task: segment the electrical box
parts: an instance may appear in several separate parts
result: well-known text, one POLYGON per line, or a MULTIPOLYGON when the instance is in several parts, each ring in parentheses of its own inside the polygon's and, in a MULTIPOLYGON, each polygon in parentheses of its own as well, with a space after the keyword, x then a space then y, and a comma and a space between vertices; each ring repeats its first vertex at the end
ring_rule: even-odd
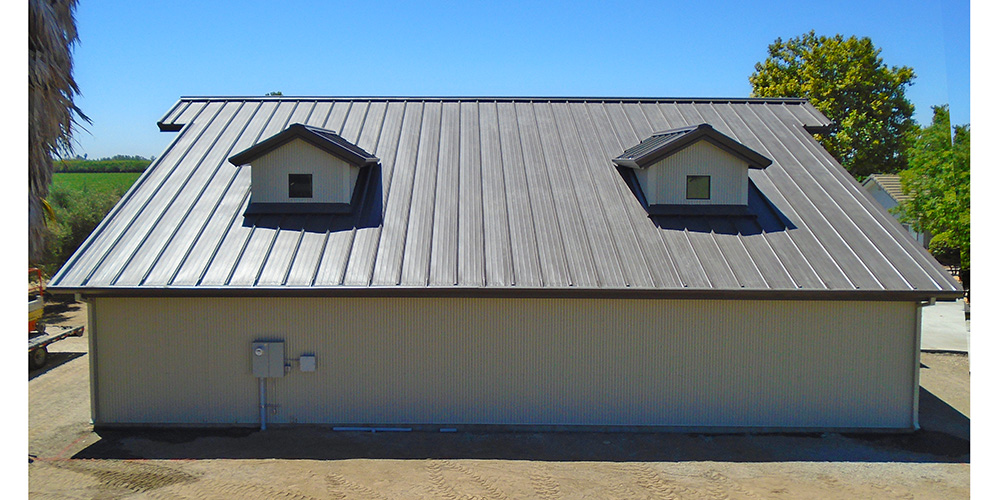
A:
POLYGON ((284 344, 280 341, 260 341, 252 343, 252 369, 254 377, 261 378, 275 378, 284 376, 284 344))
POLYGON ((300 370, 303 372, 315 372, 316 368, 316 359, 315 355, 310 354, 306 354, 299 357, 300 370))

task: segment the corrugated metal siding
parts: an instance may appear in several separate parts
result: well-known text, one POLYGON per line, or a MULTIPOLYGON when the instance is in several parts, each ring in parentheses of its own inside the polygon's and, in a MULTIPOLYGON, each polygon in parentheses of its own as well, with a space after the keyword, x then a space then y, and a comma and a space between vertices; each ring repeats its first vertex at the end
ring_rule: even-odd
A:
POLYGON ((300 139, 297 139, 253 161, 250 169, 253 188, 251 195, 251 202, 311 203, 318 201, 333 203, 349 203, 358 177, 359 168, 331 155, 300 139), (288 193, 288 174, 312 174, 312 198, 289 198, 288 193))
POLYGON ((197 287, 230 290, 276 287, 508 288, 523 287, 555 291, 586 289, 611 290, 825 291, 912 292, 943 296, 960 293, 960 286, 876 204, 803 127, 827 124, 809 104, 798 100, 748 100, 441 98, 184 98, 164 116, 163 127, 180 129, 179 135, 52 282, 53 288, 69 290, 197 287), (769 214, 752 221, 713 217, 650 218, 610 161, 655 131, 705 123, 775 161, 770 167, 748 173, 765 202, 755 209, 769 214), (377 223, 312 215, 243 219, 251 188, 247 169, 233 168, 225 159, 297 122, 333 130, 381 159, 373 192, 383 194, 377 223), (769 223, 777 220, 766 205, 771 205, 788 223, 769 223), (288 280, 261 280, 261 276, 288 276, 288 280))
POLYGON ((308 352, 317 356, 317 372, 301 374, 295 362, 286 377, 268 381, 268 403, 278 405, 271 423, 648 425, 822 428, 907 428, 912 425, 915 304, 900 302, 698 301, 556 299, 255 298, 181 299, 98 298, 94 337, 100 358, 94 375, 99 397, 98 423, 257 423, 257 383, 250 371, 250 342, 261 339, 284 340, 286 355, 291 361, 308 352))

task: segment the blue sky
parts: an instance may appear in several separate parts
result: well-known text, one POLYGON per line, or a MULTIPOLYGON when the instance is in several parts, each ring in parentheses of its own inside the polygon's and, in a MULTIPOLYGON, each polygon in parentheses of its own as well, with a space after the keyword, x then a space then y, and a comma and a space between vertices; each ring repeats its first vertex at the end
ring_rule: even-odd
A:
POLYGON ((953 123, 970 123, 970 2, 953 0, 804 2, 800 1, 602 2, 448 2, 424 4, 415 2, 249 1, 232 3, 196 1, 152 2, 81 0, 76 13, 80 42, 75 51, 75 76, 83 94, 75 101, 94 122, 76 135, 76 152, 92 158, 122 154, 159 155, 174 134, 158 132, 155 123, 181 95, 257 95, 280 90, 286 95, 563 96, 737 97, 749 95, 748 77, 776 37, 787 39, 814 30, 821 35, 869 36, 878 47, 887 66, 912 66, 918 77, 906 93, 917 109, 915 117, 922 125, 930 122, 932 105, 950 103, 953 123))

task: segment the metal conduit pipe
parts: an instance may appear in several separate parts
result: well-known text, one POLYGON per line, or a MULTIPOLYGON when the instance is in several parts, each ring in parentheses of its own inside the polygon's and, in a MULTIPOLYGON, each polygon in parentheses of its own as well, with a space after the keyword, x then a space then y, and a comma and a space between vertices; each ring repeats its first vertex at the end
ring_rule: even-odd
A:
POLYGON ((266 378, 259 378, 260 404, 260 428, 262 431, 266 430, 266 378))

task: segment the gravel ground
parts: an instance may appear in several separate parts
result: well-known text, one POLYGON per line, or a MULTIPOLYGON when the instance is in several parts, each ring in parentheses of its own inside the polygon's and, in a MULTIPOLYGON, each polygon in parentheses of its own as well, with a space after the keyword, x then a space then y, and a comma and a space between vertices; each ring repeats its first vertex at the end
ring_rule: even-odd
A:
MULTIPOLYGON (((488 498, 831 499, 886 498, 917 499, 968 498, 970 494, 970 420, 969 360, 965 354, 922 353, 920 431, 910 435, 787 434, 733 435, 577 433, 339 433, 320 427, 279 428, 261 432, 254 430, 93 432, 90 424, 87 337, 66 339, 53 345, 49 365, 29 374, 28 488, 30 498, 294 498, 488 498)), ((84 304, 55 304, 48 309, 51 324, 86 324, 84 304)))

